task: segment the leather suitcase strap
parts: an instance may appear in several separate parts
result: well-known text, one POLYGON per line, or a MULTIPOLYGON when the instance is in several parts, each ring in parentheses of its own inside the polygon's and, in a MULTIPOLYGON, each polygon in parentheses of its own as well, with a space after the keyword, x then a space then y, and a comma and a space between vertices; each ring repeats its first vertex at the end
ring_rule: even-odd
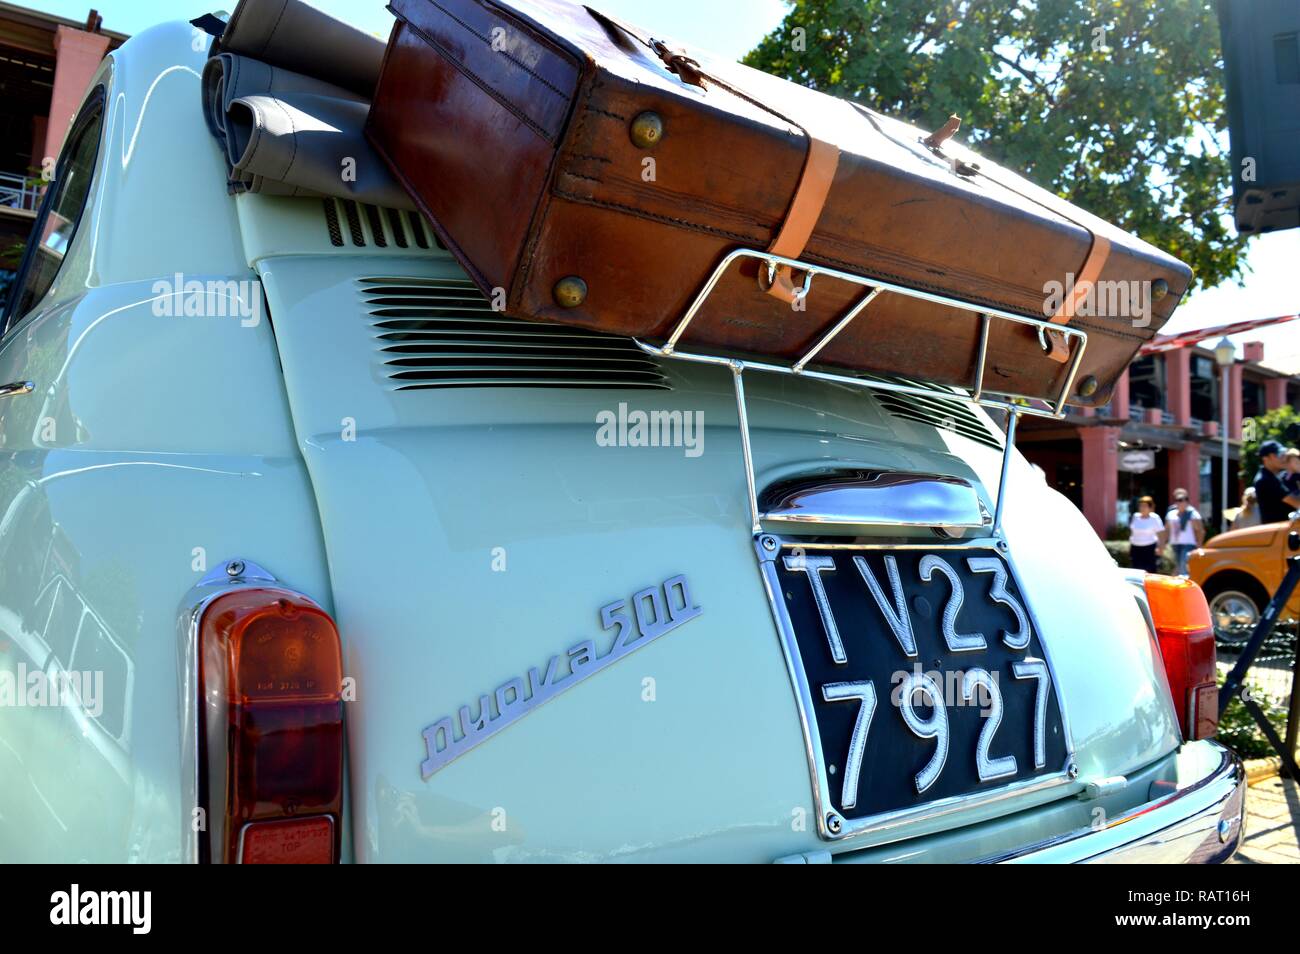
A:
MULTIPOLYGON (((1031 202, 1087 231, 1091 238, 1090 246, 1069 295, 1065 296, 1049 321, 1055 324, 1068 324, 1075 316, 1078 308, 1098 279, 1109 257, 1111 244, 1109 240, 1093 231, 1062 210, 1025 193, 982 169, 977 169, 977 174, 1025 200, 1031 202)), ((1048 332, 1046 338, 1049 348, 1048 357, 1055 362, 1064 363, 1070 359, 1070 350, 1063 335, 1058 332, 1048 332)), ((953 161, 941 152, 942 139, 937 146, 931 146, 938 154, 953 161)))
MULTIPOLYGON (((815 137, 805 129, 805 134, 809 139, 809 152, 787 214, 776 237, 767 250, 773 254, 788 258, 798 258, 811 237, 826 201, 838 164, 840 153, 839 147, 815 137)), ((792 268, 781 264, 770 284, 766 282, 766 273, 760 269, 759 281, 765 292, 793 304, 798 294, 793 282, 792 268)))
MULTIPOLYGON (((762 109, 802 131, 809 143, 808 153, 784 220, 768 251, 785 258, 799 258, 810 239, 823 209, 839 163, 840 149, 835 144, 814 135, 809 128, 729 83, 700 69, 698 62, 652 38, 647 44, 670 70, 687 81, 703 87, 705 80, 762 109)), ((794 303, 801 294, 794 284, 792 267, 780 264, 769 282, 767 273, 761 269, 758 274, 758 285, 769 294, 788 303, 794 303)))
MULTIPOLYGON (((1075 316, 1077 308, 1099 278, 1102 270, 1109 256, 1110 244, 1109 240, 1092 232, 1092 241, 1087 255, 1069 295, 1064 297, 1059 307, 1050 319, 1051 323, 1066 324, 1075 316)), ((1065 342, 1064 336, 1057 332, 1050 332, 1047 337, 1051 347, 1049 356, 1052 360, 1063 363, 1069 358, 1069 349, 1065 342)))
MULTIPOLYGON (((585 7, 593 17, 617 28, 649 49, 663 62, 666 68, 687 83, 704 88, 708 82, 802 130, 809 143, 808 154, 783 222, 767 251, 786 258, 796 258, 802 253, 813 233, 826 201, 839 163, 840 149, 833 143, 815 136, 806 126, 714 75, 703 70, 695 59, 657 39, 641 36, 639 32, 611 15, 585 7)), ((790 266, 780 265, 770 283, 764 269, 759 270, 758 283, 765 292, 792 304, 800 295, 793 282, 793 271, 790 266)))

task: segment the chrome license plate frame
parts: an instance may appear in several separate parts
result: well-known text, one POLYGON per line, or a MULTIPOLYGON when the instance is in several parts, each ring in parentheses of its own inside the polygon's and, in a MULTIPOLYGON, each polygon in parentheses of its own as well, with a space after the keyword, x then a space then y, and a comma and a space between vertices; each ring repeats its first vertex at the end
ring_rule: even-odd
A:
MULTIPOLYGON (((891 831, 951 814, 995 807, 998 803, 1078 784, 1078 772, 1067 710, 1043 631, 1027 597, 1022 603, 1048 671, 1063 734, 1064 760, 1047 765, 1040 773, 975 792, 934 799, 861 817, 847 817, 833 803, 830 777, 811 686, 795 627, 783 596, 776 561, 791 550, 811 555, 828 551, 883 552, 919 551, 962 556, 992 555, 1000 559, 1020 595, 1025 592, 1004 539, 997 537, 947 541, 900 540, 863 542, 857 540, 815 539, 760 531, 753 538, 764 586, 774 617, 799 714, 809 770, 818 835, 827 842, 876 835, 875 842, 887 842, 891 831)), ((886 629, 882 638, 893 639, 886 629)))

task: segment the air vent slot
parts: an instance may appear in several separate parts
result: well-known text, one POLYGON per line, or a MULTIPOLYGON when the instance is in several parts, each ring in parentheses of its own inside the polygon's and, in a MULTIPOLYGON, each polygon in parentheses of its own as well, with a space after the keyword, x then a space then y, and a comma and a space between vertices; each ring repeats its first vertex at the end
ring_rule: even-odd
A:
POLYGON ((414 212, 365 204, 328 197, 321 199, 327 232, 332 246, 343 247, 349 244, 353 247, 383 249, 406 249, 413 246, 420 249, 443 248, 419 214, 414 212))
POLYGON ((947 430, 994 449, 1001 450, 1001 445, 994 436, 966 402, 954 396, 952 391, 929 383, 908 379, 864 374, 859 376, 933 391, 933 397, 885 391, 872 391, 874 399, 893 416, 947 430))
POLYGON ((511 318, 495 311, 471 281, 461 279, 369 278, 359 281, 385 373, 397 390, 484 387, 568 388, 573 389, 668 389, 668 385, 658 363, 630 339, 572 327, 511 318))
POLYGON ((340 247, 344 244, 335 201, 326 197, 322 202, 325 214, 327 226, 331 244, 336 247, 340 247))

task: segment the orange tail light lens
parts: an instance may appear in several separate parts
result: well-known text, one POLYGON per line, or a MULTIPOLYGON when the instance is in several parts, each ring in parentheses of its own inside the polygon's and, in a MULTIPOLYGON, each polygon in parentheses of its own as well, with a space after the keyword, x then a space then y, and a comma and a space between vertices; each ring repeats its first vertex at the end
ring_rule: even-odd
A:
POLYGON ((205 609, 200 626, 199 679, 204 726, 200 733, 201 803, 207 808, 208 838, 199 840, 210 861, 256 863, 335 863, 339 856, 343 768, 343 721, 341 649, 337 630, 329 615, 308 598, 282 590, 250 587, 220 595, 205 609))
POLYGON ((1216 681, 1216 653, 1213 624, 1208 604, 1199 585, 1184 578, 1155 575, 1145 577, 1145 588, 1168 680, 1184 737, 1189 740, 1211 738, 1216 734, 1219 716, 1216 681))

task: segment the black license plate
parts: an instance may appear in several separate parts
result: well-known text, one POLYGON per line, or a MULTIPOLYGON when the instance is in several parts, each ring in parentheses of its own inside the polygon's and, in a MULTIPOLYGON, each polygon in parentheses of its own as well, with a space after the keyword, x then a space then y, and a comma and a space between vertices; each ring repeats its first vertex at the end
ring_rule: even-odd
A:
POLYGON ((1056 688, 1035 624, 1007 562, 989 546, 934 549, 825 548, 784 546, 774 559, 775 580, 806 682, 805 719, 820 748, 821 774, 831 808, 850 822, 912 809, 943 799, 976 796, 1030 780, 1060 775, 1067 765, 1068 745, 1056 688))

